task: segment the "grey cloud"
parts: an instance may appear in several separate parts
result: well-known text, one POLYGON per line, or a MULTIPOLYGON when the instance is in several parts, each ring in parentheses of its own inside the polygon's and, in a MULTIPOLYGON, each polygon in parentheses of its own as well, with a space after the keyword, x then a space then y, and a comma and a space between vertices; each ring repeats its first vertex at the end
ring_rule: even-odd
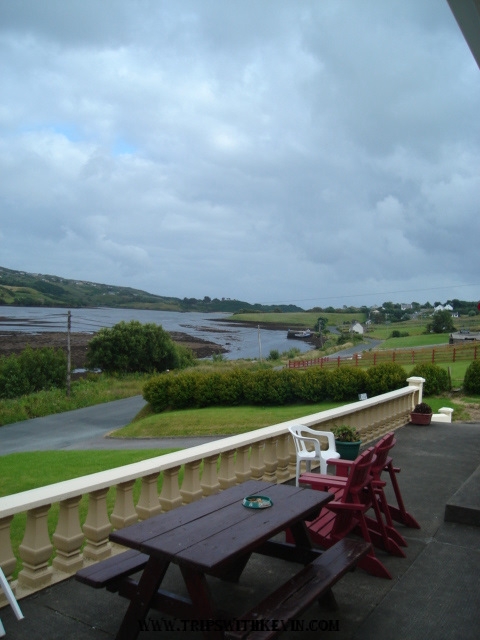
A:
POLYGON ((164 2, 141 0, 48 2, 20 1, 0 4, 0 67, 4 99, 0 111, 0 238, 3 266, 136 287, 163 295, 236 297, 250 301, 296 302, 311 306, 351 296, 360 304, 378 303, 395 295, 402 299, 443 298, 474 296, 479 263, 475 243, 478 232, 478 194, 480 77, 447 4, 412 0, 338 1, 274 0, 223 3, 219 0, 164 2))

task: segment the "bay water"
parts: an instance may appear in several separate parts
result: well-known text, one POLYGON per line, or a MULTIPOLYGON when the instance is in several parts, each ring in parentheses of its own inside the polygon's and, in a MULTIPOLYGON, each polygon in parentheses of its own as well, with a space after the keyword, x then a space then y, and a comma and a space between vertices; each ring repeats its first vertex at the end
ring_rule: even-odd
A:
MULTIPOLYGON (((287 330, 271 330, 240 326, 228 321, 232 314, 218 313, 177 312, 146 310, 106 308, 83 308, 71 310, 71 332, 94 333, 103 327, 111 327, 122 321, 137 320, 143 324, 152 323, 160 325, 168 332, 182 332, 201 339, 215 343, 228 350, 224 357, 231 360, 246 358, 255 359, 268 357, 271 350, 276 350, 280 353, 288 351, 294 347, 304 352, 313 348, 302 340, 287 339, 287 330)), ((67 331, 68 310, 59 308, 16 307, 2 306, 0 310, 0 341, 2 333, 14 331, 34 333, 67 331)))

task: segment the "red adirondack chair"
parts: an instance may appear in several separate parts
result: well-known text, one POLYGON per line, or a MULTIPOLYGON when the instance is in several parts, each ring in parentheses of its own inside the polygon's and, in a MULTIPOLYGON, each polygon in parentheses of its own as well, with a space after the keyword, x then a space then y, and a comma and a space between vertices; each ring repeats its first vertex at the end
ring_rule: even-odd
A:
POLYGON ((388 527, 393 527, 392 519, 408 527, 420 529, 420 525, 412 515, 406 511, 396 476, 402 469, 394 467, 392 458, 388 455, 390 451, 396 443, 394 432, 391 432, 382 437, 375 447, 375 452, 377 456, 377 461, 372 467, 372 473, 377 491, 380 496, 379 505, 385 515, 388 527), (397 503, 397 507, 388 503, 383 488, 387 484, 381 480, 381 475, 383 471, 388 472, 397 503))
MULTIPOLYGON (((318 517, 306 524, 313 542, 324 548, 329 548, 352 532, 356 531, 368 542, 374 542, 366 519, 366 513, 374 503, 375 497, 373 493, 371 467, 375 460, 374 448, 369 448, 358 456, 355 461, 335 460, 336 465, 349 471, 342 477, 318 474, 303 474, 300 478, 300 484, 309 485, 315 489, 327 491, 335 495, 335 499, 323 508, 318 517), (366 492, 370 495, 370 500, 365 499, 366 492)), ((388 578, 392 578, 391 574, 377 557, 372 547, 369 553, 359 561, 358 566, 364 569, 373 575, 388 578)), ((373 532, 376 539, 376 532, 373 532)))

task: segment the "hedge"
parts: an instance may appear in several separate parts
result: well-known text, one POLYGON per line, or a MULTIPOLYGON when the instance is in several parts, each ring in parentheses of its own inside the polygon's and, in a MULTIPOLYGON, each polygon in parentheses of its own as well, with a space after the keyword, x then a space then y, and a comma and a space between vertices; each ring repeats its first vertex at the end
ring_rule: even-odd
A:
POLYGON ((302 371, 288 369, 276 370, 271 369, 256 371, 234 369, 224 373, 176 372, 163 373, 152 378, 144 387, 143 396, 155 412, 170 410, 216 406, 234 406, 243 405, 278 406, 296 403, 316 403, 326 401, 343 401, 356 400, 360 394, 376 395, 397 389, 405 385, 407 374, 398 364, 376 366, 377 372, 373 375, 357 367, 344 367, 333 370, 313 368, 302 371))

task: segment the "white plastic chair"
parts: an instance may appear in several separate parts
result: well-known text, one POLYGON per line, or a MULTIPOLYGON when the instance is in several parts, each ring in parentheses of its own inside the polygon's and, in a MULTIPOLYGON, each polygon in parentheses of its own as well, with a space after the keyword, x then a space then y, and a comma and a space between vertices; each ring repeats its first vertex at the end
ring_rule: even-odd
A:
POLYGON ((318 461, 320 465, 320 474, 327 474, 327 461, 331 459, 336 459, 340 458, 340 454, 336 451, 334 435, 330 432, 313 430, 303 425, 293 425, 288 428, 293 437, 296 450, 296 487, 299 483, 300 469, 302 461, 305 461, 307 473, 311 471, 311 465, 312 461, 318 461), (320 444, 319 437, 323 437, 327 439, 328 443, 328 449, 322 450, 320 444))
MULTIPOLYGON (((5 595, 17 618, 18 621, 24 618, 23 614, 20 608, 9 584, 4 574, 2 569, 0 567, 0 588, 4 590, 5 595)), ((5 630, 2 623, 0 618, 0 637, 5 636, 5 630)))

